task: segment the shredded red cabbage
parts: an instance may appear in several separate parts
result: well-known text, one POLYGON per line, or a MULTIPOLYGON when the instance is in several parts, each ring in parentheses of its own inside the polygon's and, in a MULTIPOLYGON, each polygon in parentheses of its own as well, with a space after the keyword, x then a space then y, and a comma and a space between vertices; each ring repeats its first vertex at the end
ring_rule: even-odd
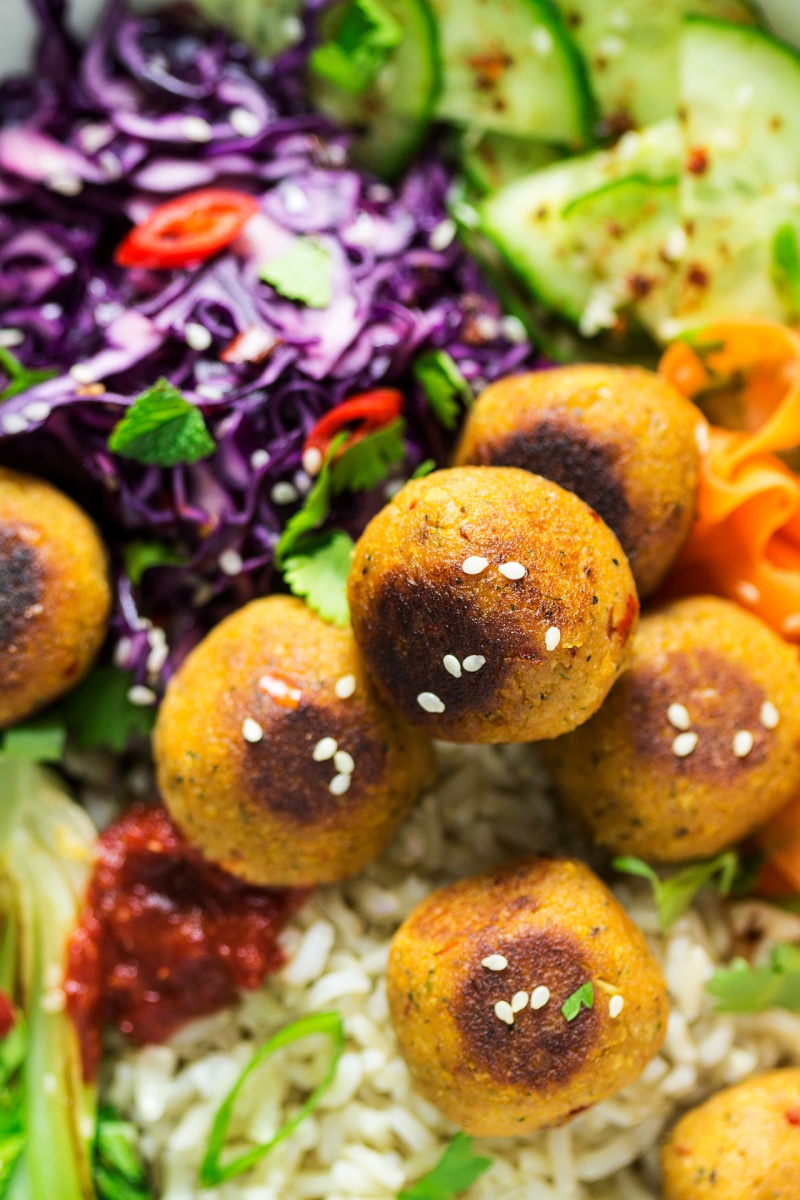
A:
MULTIPOLYGON (((303 44, 269 64, 192 14, 135 16, 113 0, 87 46, 78 47, 64 27, 62 0, 37 0, 43 35, 33 74, 0 85, 0 340, 29 368, 54 368, 54 377, 0 404, 0 461, 47 475, 76 496, 100 520, 116 559, 116 662, 134 671, 138 682, 160 683, 197 639, 224 613, 273 587, 273 547, 296 503, 275 503, 274 484, 292 482, 300 497, 309 483, 301 467, 302 440, 323 412, 353 394, 387 382, 404 390, 409 450, 405 475, 425 458, 446 459, 447 442, 409 371, 419 351, 445 348, 474 387, 530 362, 531 350, 518 323, 503 321, 498 301, 453 235, 447 212, 448 173, 432 156, 418 162, 395 191, 348 166, 347 138, 306 106, 303 83, 307 46, 303 44), (255 193, 262 207, 236 245, 194 269, 155 272, 114 267, 111 252, 128 229, 162 200, 213 183, 255 193), (191 466, 151 468, 110 453, 107 440, 126 405, 163 375, 201 408, 218 448, 212 457, 191 466), (259 279, 259 266, 292 233, 314 233, 334 261, 334 299, 328 310, 311 309, 284 299, 259 279), (181 556, 183 565, 151 569, 135 587, 126 574, 121 549, 132 539, 159 540, 181 556), (168 630, 171 655, 153 669, 151 621, 168 630), (220 353, 242 333, 240 361, 221 361, 220 353)), ((339 510, 337 520, 356 533, 378 500, 339 510)))

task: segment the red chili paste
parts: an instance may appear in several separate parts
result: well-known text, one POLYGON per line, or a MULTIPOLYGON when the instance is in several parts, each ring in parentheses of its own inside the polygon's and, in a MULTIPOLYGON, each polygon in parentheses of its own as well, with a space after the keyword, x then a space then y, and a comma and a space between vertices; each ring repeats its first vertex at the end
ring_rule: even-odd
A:
POLYGON ((68 1010, 79 1032, 86 1079, 95 1079, 100 1060, 102 1023, 112 1023, 137 1044, 163 1042, 189 1020, 211 1014, 236 1002, 238 989, 256 989, 285 959, 276 939, 288 918, 308 897, 308 889, 264 888, 248 885, 203 859, 184 839, 162 807, 135 806, 102 834, 82 916, 69 944, 65 986, 68 1010))

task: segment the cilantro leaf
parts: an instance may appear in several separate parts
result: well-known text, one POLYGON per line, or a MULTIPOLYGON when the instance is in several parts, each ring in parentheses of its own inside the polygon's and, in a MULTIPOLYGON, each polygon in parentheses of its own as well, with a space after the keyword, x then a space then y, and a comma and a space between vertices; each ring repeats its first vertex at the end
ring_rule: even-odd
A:
POLYGON ((438 468, 435 460, 429 458, 420 463, 411 476, 412 479, 416 479, 423 478, 438 468))
POLYGON ((330 252, 314 238, 296 237, 293 243, 285 252, 261 267, 260 276, 263 281, 269 284, 284 298, 302 303, 311 308, 322 309, 328 308, 333 297, 333 262, 330 252))
POLYGON ((788 223, 781 226, 774 235, 772 250, 772 275, 777 289, 787 307, 795 317, 800 313, 800 249, 796 230, 794 226, 788 223))
POLYGON ((284 579, 294 595, 304 598, 309 607, 324 620, 341 627, 347 627, 350 618, 346 588, 354 544, 351 538, 343 531, 336 530, 301 540, 292 555, 284 561, 284 579))
POLYGON ((32 719, 7 730, 0 737, 0 755, 11 758, 20 759, 36 762, 58 762, 62 758, 67 732, 63 720, 55 710, 47 714, 32 719))
POLYGON ((136 397, 124 416, 113 429, 108 442, 109 448, 114 452, 144 464, 171 467, 184 463, 194 463, 212 454, 216 447, 200 410, 186 399, 167 379, 161 378, 151 387, 136 397))
POLYGON ((322 44, 313 51, 310 60, 311 69, 316 75, 351 95, 361 95, 374 81, 384 66, 390 54, 403 40, 403 28, 378 0, 351 0, 346 6, 335 39, 322 44))
POLYGON ((592 981, 588 981, 566 998, 561 1010, 567 1021, 572 1021, 577 1017, 583 1007, 591 1009, 594 1003, 594 990, 592 981))
POLYGON ((103 1105, 98 1112, 94 1149, 93 1176, 99 1200, 150 1200, 151 1193, 138 1152, 136 1128, 132 1124, 121 1119, 111 1107, 103 1105))
POLYGON ((404 439, 405 422, 402 418, 398 418, 357 440, 350 446, 345 444, 344 451, 332 469, 332 486, 335 494, 345 491, 357 492, 370 490, 385 479, 393 467, 404 459, 406 451, 404 439))
POLYGON ((154 541, 134 540, 124 545, 123 550, 123 557, 126 573, 133 584, 138 585, 146 571, 153 567, 166 566, 175 566, 183 564, 185 560, 171 547, 163 543, 154 541))
POLYGON ((412 1184, 410 1188, 399 1193, 398 1200, 451 1200, 465 1191, 491 1166, 493 1160, 473 1154, 472 1138, 460 1131, 455 1136, 438 1163, 426 1174, 412 1184))
POLYGON ((347 433, 341 433, 334 438, 330 445, 324 462, 312 486, 307 493, 302 506, 287 522, 275 547, 276 562, 281 566, 290 553, 296 548, 301 537, 317 529, 327 518, 333 493, 331 478, 332 469, 331 464, 334 456, 347 439, 347 433))
POLYGON ((708 992, 717 999, 716 1010, 729 1013, 757 1013, 773 1007, 779 1007, 794 1011, 800 1011, 800 945, 782 944, 773 948, 769 966, 751 967, 744 959, 736 958, 725 968, 718 968, 707 986, 708 992))
POLYGON ((5 347, 0 346, 0 368, 7 377, 8 381, 6 385, 0 392, 0 404, 19 394, 25 392, 58 374, 56 369, 28 369, 5 347))
POLYGON ((75 690, 62 701, 59 707, 64 716, 68 730, 77 748, 81 750, 104 747, 117 752, 123 751, 134 736, 144 737, 149 734, 155 719, 154 709, 130 704, 128 692, 134 681, 132 675, 114 666, 102 666, 94 669, 75 690))
POLYGON ((721 897, 729 894, 736 878, 739 865, 738 854, 734 851, 726 851, 714 858, 685 867, 663 880, 651 866, 636 857, 628 856, 614 859, 612 864, 617 871, 647 879, 652 886, 662 932, 668 932, 679 918, 688 910, 696 894, 716 879, 716 886, 721 897))
POLYGON ((413 367, 413 373, 425 392, 431 411, 441 425, 448 430, 455 428, 459 418, 462 404, 470 406, 474 398, 471 387, 450 355, 445 351, 434 351, 426 354, 417 359, 413 367))

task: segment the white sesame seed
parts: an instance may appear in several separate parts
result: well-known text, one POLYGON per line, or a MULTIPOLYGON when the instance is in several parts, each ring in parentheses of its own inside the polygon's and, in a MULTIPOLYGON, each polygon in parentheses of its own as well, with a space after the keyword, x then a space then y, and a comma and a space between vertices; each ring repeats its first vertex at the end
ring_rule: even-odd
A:
POLYGON ((0 346, 7 348, 12 348, 20 345, 24 342, 25 338, 24 332, 20 329, 14 327, 0 328, 0 346))
POLYGON ((295 472, 293 476, 293 482, 300 495, 305 495, 310 490, 313 481, 306 471, 301 469, 295 472))
POLYGON ((499 572, 508 579, 514 581, 521 579, 527 574, 527 569, 521 564, 515 561, 512 561, 501 564, 498 568, 499 572))
POLYGON ((217 401, 222 399, 225 394, 223 389, 212 384, 199 384, 195 390, 197 395, 205 399, 212 401, 217 401))
POLYGON ((85 364, 77 363, 72 365, 68 372, 71 378, 80 384, 88 384, 94 382, 95 373, 93 368, 85 364))
POLYGON ((181 131, 186 139, 193 142, 202 143, 210 141, 213 135, 213 131, 211 126, 204 118, 193 115, 186 115, 181 122, 181 131))
POLYGON ((62 306, 56 303, 49 303, 42 306, 41 311, 41 316, 47 320, 59 320, 63 314, 63 310, 62 306))
POLYGON ((334 765, 338 773, 346 775, 352 775, 355 768, 355 763, 353 758, 346 750, 337 750, 334 756, 334 765))
POLYGON ((527 992, 521 990, 514 994, 511 1001, 511 1007, 513 1014, 523 1010, 528 1004, 529 997, 527 992))
POLYGON ((677 703, 671 703, 667 710, 667 718, 670 724, 675 728, 682 731, 690 730, 691 720, 688 710, 683 704, 677 703))
POLYGON ((489 564, 487 559, 479 556, 470 556, 462 564, 462 570, 469 575, 477 575, 484 571, 489 564))
POLYGON ((472 333, 475 334, 484 341, 491 341, 496 339, 500 333, 500 324, 495 318, 488 314, 484 313, 476 317, 472 324, 472 333))
POLYGON ((387 501, 391 501, 402 489, 405 485, 406 480, 401 478, 389 480, 384 487, 384 495, 387 501))
POLYGON ((691 754, 697 746, 699 738, 697 733, 693 732, 682 732, 674 740, 672 744, 672 750, 676 757, 683 758, 691 754))
POLYGON ((356 689, 356 677, 351 673, 340 678, 335 684, 334 689, 336 696, 341 699, 348 699, 353 695, 356 689))
POLYGON ((445 250, 452 242, 456 236, 457 228, 455 222, 449 218, 444 218, 432 231, 429 238, 429 246, 435 251, 440 252, 445 250))
POLYGON ((531 1008, 537 1010, 543 1008, 548 1002, 550 998, 550 991, 546 986, 541 985, 532 990, 530 1001, 531 1008))
POLYGON ((775 705, 769 701, 765 701, 762 705, 760 711, 760 722, 763 728, 770 730, 775 729, 779 723, 780 718, 779 713, 775 705))
POLYGON ((134 685, 128 690, 127 697, 129 702, 134 705, 144 707, 155 705, 157 698, 156 693, 151 689, 143 685, 134 685))
POLYGON ((218 558, 218 565, 221 571, 226 575, 232 577, 238 576, 242 572, 243 566, 243 561, 240 553, 235 548, 228 548, 221 553, 218 558))
POLYGON ((299 496, 298 490, 293 483, 286 481, 280 481, 273 485, 270 494, 273 502, 280 505, 287 505, 293 503, 298 500, 299 496))
POLYGON ((238 107, 231 110, 229 114, 229 122, 236 133, 243 137, 253 137, 263 130, 263 124, 257 115, 243 107, 238 107))
POLYGON ((352 776, 350 774, 340 773, 333 777, 329 785, 329 789, 332 794, 338 796, 342 795, 350 788, 352 776))
POLYGON ((443 658, 443 666, 453 677, 460 678, 462 674, 462 666, 458 659, 453 654, 446 654, 443 658))
POLYGON ((33 422, 44 422, 51 414, 51 407, 46 401, 31 401, 22 411, 24 417, 33 422))
POLYGON ((493 954, 482 960, 482 965, 489 970, 496 971, 501 971, 507 968, 508 964, 507 958, 500 954, 493 954))
POLYGON ((335 738, 328 736, 319 740, 312 751, 312 757, 315 762, 321 762, 330 760, 336 753, 338 749, 338 743, 335 738))
POLYGON ((258 470, 267 465, 270 460, 270 454, 264 449, 258 449, 250 455, 250 465, 254 470, 258 470))
POLYGON ((462 663, 463 669, 469 672, 477 672, 486 664, 486 658, 481 655, 470 655, 465 658, 462 663))
POLYGON ((752 751, 754 743, 754 738, 752 733, 748 730, 740 730, 735 733, 732 743, 732 747, 734 755, 739 758, 744 758, 752 751))
POLYGON ((77 269, 77 263, 71 256, 65 255, 60 258, 56 264, 56 269, 59 275, 66 276, 71 274, 77 269))
POLYGON ((152 647, 148 654, 146 662, 146 668, 149 675, 158 675, 165 663, 169 655, 169 648, 166 642, 156 644, 152 647))
POLYGON ((76 196, 82 192, 84 185, 83 180, 77 175, 66 172, 54 175, 45 181, 48 188, 53 191, 65 196, 76 196))
POLYGON ((561 632, 559 628, 554 626, 552 626, 547 629, 545 636, 545 646, 548 651, 554 651, 560 643, 561 639, 561 632))
POLYGON ((26 432, 28 428, 28 424, 24 417, 20 414, 13 414, 13 413, 2 417, 0 423, 4 432, 10 435, 14 435, 26 432))
POLYGON ((288 182, 283 184, 280 190, 281 198, 285 209, 287 213, 296 215, 305 211, 309 206, 309 201, 303 189, 295 183, 288 182))
POLYGON ((501 330, 504 336, 511 342, 516 344, 520 344, 528 340, 528 336, 527 331, 522 321, 517 317, 513 315, 507 315, 501 319, 501 330))
POLYGON ((246 717, 243 722, 242 727, 242 735, 248 743, 255 744, 259 742, 263 739, 264 733, 262 726, 254 719, 250 717, 246 717))
POLYGON ((761 598, 760 591, 755 585, 748 581, 743 580, 736 583, 734 589, 736 596, 743 604, 752 605, 758 604, 761 598))
POLYGON ((284 18, 281 24, 281 30, 286 39, 291 42, 296 42, 302 37, 304 29, 302 21, 298 17, 290 15, 284 18))
POLYGON ((212 336, 210 331, 204 326, 195 322, 190 322, 186 324, 184 331, 184 337, 186 342, 191 349, 201 352, 207 350, 212 344, 212 336))
POLYGON ((609 1002, 609 1015, 612 1019, 616 1019, 621 1013, 624 1007, 624 999, 622 995, 619 994, 612 996, 609 1002))
POLYGON ((309 447, 304 453, 302 457, 302 465, 307 474, 312 477, 317 475, 323 463, 323 456, 319 449, 315 447, 309 447))
POLYGON ((445 705, 437 695, 431 692, 422 692, 417 697, 417 701, 421 708, 428 713, 435 714, 441 713, 445 711, 445 705))
POLYGON ((132 648, 132 641, 130 637, 124 636, 119 639, 113 651, 113 660, 115 665, 121 668, 127 666, 128 661, 132 648))
POLYGON ((495 1015, 503 1022, 510 1026, 514 1024, 514 1013, 508 1001, 500 1000, 494 1006, 495 1015))

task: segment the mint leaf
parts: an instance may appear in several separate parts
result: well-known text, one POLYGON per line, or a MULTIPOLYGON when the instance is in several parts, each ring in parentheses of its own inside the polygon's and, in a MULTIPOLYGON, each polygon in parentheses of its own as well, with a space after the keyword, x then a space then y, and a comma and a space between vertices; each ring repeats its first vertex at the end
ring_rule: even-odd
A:
POLYGON ((154 709, 130 704, 128 692, 134 681, 132 674, 113 666, 102 666, 94 669, 79 686, 64 699, 59 706, 70 734, 79 750, 103 747, 116 752, 122 752, 133 737, 145 737, 150 733, 155 717, 154 709))
POLYGON ((403 28, 378 0, 351 0, 345 7, 336 37, 316 48, 310 58, 311 69, 316 75, 351 95, 362 95, 381 72, 390 54, 403 40, 403 28))
POLYGON ((569 996, 562 1005, 561 1011, 567 1021, 572 1021, 577 1017, 583 1006, 590 1010, 593 1006, 594 1000, 594 991, 592 982, 588 981, 569 996))
POLYGON ((153 567, 182 565, 186 560, 179 555, 173 548, 163 543, 152 541, 135 540, 123 545, 123 557, 126 574, 134 585, 138 585, 146 571, 153 567))
POLYGON ((323 309, 329 306, 333 297, 333 261, 329 251, 315 239, 298 236, 285 252, 262 267, 260 273, 261 279, 270 285, 284 298, 301 302, 312 308, 323 309))
POLYGON ((471 387, 450 355, 445 351, 436 351, 424 355, 417 359, 413 367, 413 372, 424 391, 430 408, 439 423, 448 430, 455 428, 462 410, 462 405, 470 406, 474 398, 471 387))
POLYGON ((662 932, 668 932, 679 918, 689 909, 696 894, 715 880, 719 895, 725 896, 729 894, 736 878, 739 865, 738 854, 734 851, 726 851, 714 858, 685 867, 663 880, 653 868, 633 855, 614 859, 612 864, 617 871, 647 879, 652 886, 662 932))
POLYGON ((386 479, 391 469, 405 458, 406 451, 404 439, 405 422, 401 417, 355 441, 350 445, 346 444, 340 458, 335 463, 332 470, 332 486, 335 493, 346 491, 354 492, 367 491, 386 479))
POLYGON ((773 279, 784 303, 794 317, 800 314, 800 251, 796 229, 790 224, 784 224, 775 233, 772 249, 772 269, 773 279))
POLYGON ((186 399, 167 379, 161 378, 151 387, 137 397, 113 430, 108 442, 109 448, 116 453, 144 464, 171 467, 184 463, 194 463, 210 455, 216 447, 200 410, 186 399))
POLYGON ((56 369, 30 369, 25 367, 7 348, 0 346, 0 368, 7 377, 8 381, 6 385, 0 392, 0 404, 11 398, 28 390, 58 374, 56 369))
POLYGON ((10 758, 23 759, 34 762, 58 762, 62 758, 67 732, 62 718, 56 710, 43 716, 37 717, 9 729, 0 736, 0 755, 10 758))
POLYGON ((440 1160, 432 1170, 413 1183, 410 1188, 399 1193, 398 1200, 451 1200, 465 1191, 493 1164, 491 1159, 475 1155, 472 1150, 472 1138, 460 1131, 455 1136, 440 1160))
POLYGON ((345 532, 335 530, 330 532, 300 541, 295 551, 284 562, 284 579, 294 595, 304 598, 309 607, 324 620, 341 627, 347 627, 350 617, 346 589, 354 542, 345 532))
POLYGON ((757 1013, 773 1007, 779 1007, 794 1011, 800 1011, 800 945, 782 944, 772 950, 770 965, 752 968, 743 958, 734 959, 727 968, 717 968, 706 990, 717 999, 716 1011, 731 1013, 757 1013))

